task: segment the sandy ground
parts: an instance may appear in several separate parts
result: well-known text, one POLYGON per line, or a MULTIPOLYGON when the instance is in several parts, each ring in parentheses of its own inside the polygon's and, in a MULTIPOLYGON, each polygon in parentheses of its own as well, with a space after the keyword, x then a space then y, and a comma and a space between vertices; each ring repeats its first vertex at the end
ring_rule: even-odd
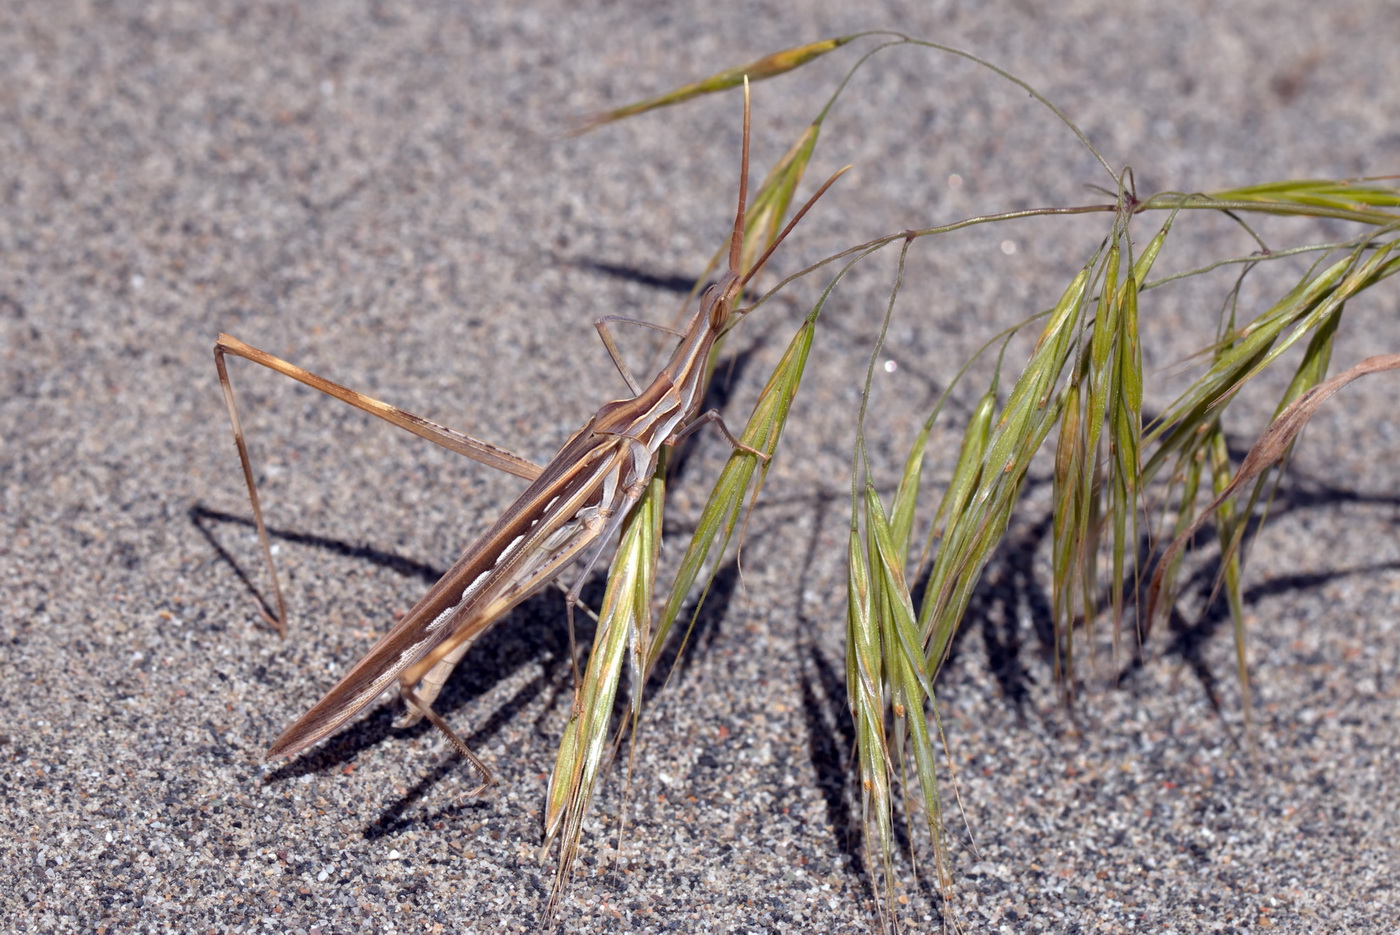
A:
MULTIPOLYGON (((718 3, 699 4, 6 3, 0 11, 0 436, 3 725, 0 729, 0 916, 11 931, 537 931, 553 867, 537 857, 544 783, 569 706, 560 598, 534 598, 483 641, 440 705, 502 779, 487 798, 461 802, 473 778, 432 730, 395 731, 388 701, 304 757, 265 765, 261 753, 486 526, 519 485, 245 364, 235 369, 294 618, 285 642, 258 620, 253 588, 264 582, 209 350, 221 330, 414 411, 543 460, 621 385, 591 327, 603 313, 669 321, 731 221, 741 114, 733 93, 568 139, 570 120, 796 43, 883 26, 979 52, 1032 82, 1081 125, 1114 167, 1133 166, 1139 192, 1207 189, 1277 178, 1395 173, 1400 146, 1400 8, 1392 3, 1060 4, 1052 16, 1031 4, 718 3)), ((1251 559, 1249 615, 1258 758, 1246 754, 1229 624, 1215 616, 1160 635, 1148 664, 1117 684, 1105 632, 1073 717, 1059 710, 1044 642, 1044 475, 941 677, 943 713, 967 819, 954 825, 958 917, 970 932, 1388 932, 1399 917, 1395 815, 1400 586, 1394 380, 1351 387, 1312 429, 1251 559)), ((557 923, 578 932, 869 932, 878 926, 860 856, 843 673, 845 499, 859 380, 893 279, 892 253, 855 272, 827 306, 800 401, 749 532, 740 576, 731 560, 682 665, 648 710, 616 854, 624 770, 612 771, 557 923)), ((1032 205, 1084 203, 1112 179, 1049 113, 991 73, 926 49, 887 51, 859 73, 827 121, 813 171, 856 166, 779 254, 781 272, 882 233, 1032 205)), ((1100 217, 983 228, 920 243, 877 380, 871 446, 880 482, 890 484, 912 434, 959 363, 996 330, 1050 304, 1104 234, 1100 217)), ((1173 363, 1210 330, 1233 273, 1161 291, 1144 309, 1150 409, 1166 404, 1173 363)), ((869 41, 754 89, 754 174, 774 162, 869 41)), ((730 413, 738 422, 824 279, 797 282, 731 339, 730 413)), ((1337 364, 1400 345, 1393 288, 1349 308, 1337 364)), ((1164 272, 1255 249, 1226 221, 1182 218, 1164 272)), ((678 544, 725 446, 704 432, 671 492, 678 544)), ((937 894, 901 860, 897 890, 909 931, 936 928, 937 894)), ((1299 273, 1296 265, 1252 279, 1242 298, 1249 315, 1299 273)), ((1271 247, 1314 241, 1339 229, 1263 224, 1271 247)), ((941 484, 950 466, 951 426, 936 434, 928 478, 941 484)), ((1234 438, 1244 446, 1270 401, 1246 402, 1234 438)), ((635 360, 655 347, 643 331, 624 341, 635 360)), ((949 415, 963 416, 979 389, 956 393, 949 415)))

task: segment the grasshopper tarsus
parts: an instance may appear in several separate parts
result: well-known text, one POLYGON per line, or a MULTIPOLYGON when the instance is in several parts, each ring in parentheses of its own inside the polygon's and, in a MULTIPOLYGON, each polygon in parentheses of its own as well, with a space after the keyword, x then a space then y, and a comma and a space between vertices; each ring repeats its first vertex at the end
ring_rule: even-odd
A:
POLYGON ((665 442, 669 445, 675 445, 708 423, 714 423, 724 437, 734 449, 754 456, 764 463, 771 461, 771 455, 745 444, 731 432, 724 421, 721 413, 715 408, 700 414, 665 442))
POLYGON ((286 625, 285 620, 273 615, 260 600, 259 609, 262 617, 265 623, 277 630, 280 636, 285 640, 286 634, 286 625))
POLYGON ((444 735, 459 753, 466 758, 481 776, 483 781, 478 787, 465 795, 473 797, 496 782, 494 775, 487 765, 477 756, 443 718, 434 711, 430 705, 421 701, 413 689, 401 686, 399 691, 407 707, 417 711, 420 717, 425 718, 444 735))

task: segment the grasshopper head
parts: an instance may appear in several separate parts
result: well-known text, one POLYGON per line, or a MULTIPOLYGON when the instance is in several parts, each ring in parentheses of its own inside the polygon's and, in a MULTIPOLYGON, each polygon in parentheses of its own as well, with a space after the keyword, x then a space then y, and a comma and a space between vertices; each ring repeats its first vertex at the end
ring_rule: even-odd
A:
POLYGON ((721 331, 728 322, 734 307, 745 285, 745 278, 731 271, 718 283, 710 287, 705 296, 708 322, 711 329, 715 331, 721 331))

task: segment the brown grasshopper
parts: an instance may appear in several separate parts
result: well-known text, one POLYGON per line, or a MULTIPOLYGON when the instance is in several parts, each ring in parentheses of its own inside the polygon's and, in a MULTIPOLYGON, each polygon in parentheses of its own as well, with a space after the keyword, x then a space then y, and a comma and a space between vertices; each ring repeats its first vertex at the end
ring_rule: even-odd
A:
POLYGON ((397 727, 428 719, 483 776, 478 792, 494 781, 489 769, 431 707, 447 678, 476 639, 508 611, 556 577, 597 542, 578 580, 565 596, 576 686, 579 672, 571 617, 585 577, 653 477, 662 445, 673 445, 705 422, 715 422, 734 447, 765 458, 733 437, 715 410, 696 415, 704 393, 706 364, 715 342, 744 312, 734 307, 747 284, 781 242, 840 173, 833 176, 807 202, 746 274, 740 271, 749 160, 749 106, 746 86, 738 205, 729 244, 727 274, 709 288, 684 330, 676 331, 643 322, 631 322, 674 334, 681 340, 664 367, 643 388, 627 370, 608 330, 609 323, 629 321, 611 316, 595 323, 611 356, 635 396, 604 403, 543 467, 505 451, 344 387, 222 333, 215 343, 214 355, 279 615, 272 623, 284 633, 286 614, 246 445, 226 368, 226 355, 244 358, 290 377, 451 450, 531 482, 484 535, 469 545, 447 572, 330 691, 271 745, 267 758, 294 755, 340 728, 396 681, 407 708, 397 727))

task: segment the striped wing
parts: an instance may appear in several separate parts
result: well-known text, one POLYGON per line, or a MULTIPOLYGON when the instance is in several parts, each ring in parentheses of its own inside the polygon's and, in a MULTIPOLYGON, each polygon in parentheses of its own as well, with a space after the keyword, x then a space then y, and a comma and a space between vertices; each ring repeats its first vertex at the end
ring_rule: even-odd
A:
POLYGON ((630 460, 626 440, 593 432, 593 421, 573 436, 489 531, 466 550, 443 577, 422 598, 322 699, 280 736, 268 751, 267 758, 293 755, 333 732, 375 700, 410 666, 424 670, 453 647, 482 633, 491 622, 547 583, 606 529, 613 514, 625 511, 619 475, 630 460))

